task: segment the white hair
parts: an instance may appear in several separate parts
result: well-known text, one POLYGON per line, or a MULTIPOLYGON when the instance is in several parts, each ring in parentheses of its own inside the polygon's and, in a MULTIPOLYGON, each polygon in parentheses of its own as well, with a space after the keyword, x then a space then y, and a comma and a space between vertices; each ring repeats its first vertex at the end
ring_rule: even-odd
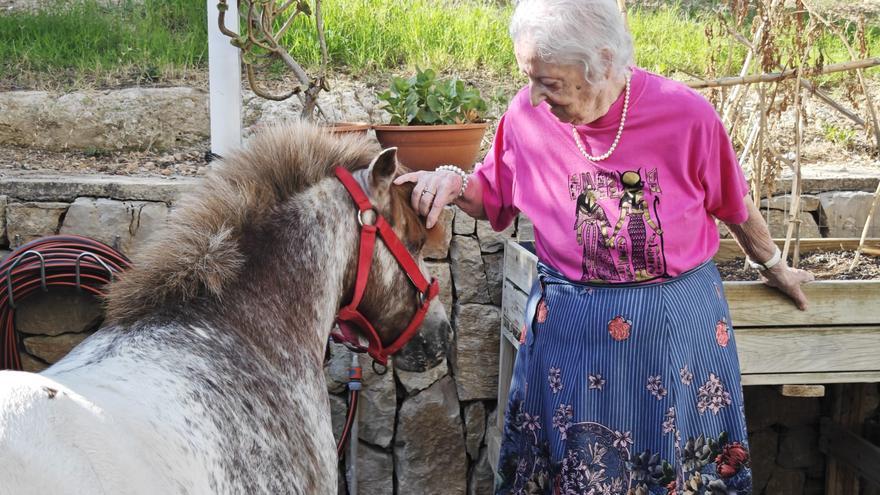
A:
POLYGON ((622 15, 615 0, 518 0, 508 31, 514 43, 525 38, 533 42, 538 55, 546 62, 564 64, 583 64, 587 81, 597 84, 603 80, 606 70, 610 67, 612 77, 627 74, 633 58, 633 46, 631 37, 625 26, 622 15), (603 58, 603 50, 607 50, 610 59, 603 58))

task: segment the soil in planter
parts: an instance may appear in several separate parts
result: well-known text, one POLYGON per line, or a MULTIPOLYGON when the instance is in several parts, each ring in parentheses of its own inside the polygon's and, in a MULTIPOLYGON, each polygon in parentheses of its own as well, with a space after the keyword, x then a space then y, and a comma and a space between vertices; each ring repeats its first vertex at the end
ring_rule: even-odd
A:
MULTIPOLYGON (((830 251, 809 254, 801 258, 798 267, 812 272, 818 280, 865 280, 880 279, 880 258, 862 253, 856 266, 852 271, 848 270, 855 255, 855 251, 830 251)), ((723 280, 730 280, 753 281, 759 279, 758 272, 747 267, 743 259, 738 259, 717 264, 723 280)))

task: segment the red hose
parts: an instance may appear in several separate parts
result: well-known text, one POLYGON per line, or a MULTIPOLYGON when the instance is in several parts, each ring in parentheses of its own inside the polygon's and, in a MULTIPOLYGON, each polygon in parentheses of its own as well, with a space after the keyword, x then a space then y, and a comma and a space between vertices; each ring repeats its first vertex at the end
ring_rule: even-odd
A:
POLYGON ((51 287, 78 287, 100 297, 104 295, 102 291, 106 283, 110 282, 115 274, 132 267, 128 258, 113 248, 93 239, 72 235, 60 235, 41 238, 28 243, 15 250, 0 265, 0 370, 6 369, 21 370, 20 339, 14 325, 15 308, 21 302, 40 289, 47 291, 51 287))

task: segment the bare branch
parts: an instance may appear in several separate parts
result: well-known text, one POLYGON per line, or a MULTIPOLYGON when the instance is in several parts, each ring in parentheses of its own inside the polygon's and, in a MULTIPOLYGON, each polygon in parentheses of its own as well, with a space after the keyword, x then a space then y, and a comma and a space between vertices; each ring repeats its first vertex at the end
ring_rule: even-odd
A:
POLYGON ((324 33, 322 9, 322 0, 315 0, 315 16, 317 33, 321 50, 322 61, 319 77, 323 82, 325 72, 328 64, 328 51, 324 33))
POLYGON ((279 43, 286 32, 294 25, 295 19, 299 14, 311 15, 311 8, 306 0, 261 0, 236 0, 240 7, 239 12, 244 25, 245 32, 240 35, 225 28, 225 13, 228 9, 227 0, 218 0, 220 30, 225 35, 233 39, 233 43, 242 51, 242 58, 246 71, 249 86, 259 97, 280 102, 297 94, 303 104, 303 116, 313 119, 317 104, 317 98, 320 91, 327 89, 325 74, 328 63, 328 58, 321 8, 321 0, 315 0, 315 11, 317 32, 322 54, 322 65, 317 77, 311 78, 305 70, 279 43), (263 68, 273 60, 279 60, 287 66, 295 76, 298 82, 292 90, 282 94, 275 94, 260 86, 257 80, 255 66, 263 68), (275 30, 275 24, 286 15, 279 29, 275 30), (295 10, 290 11, 295 4, 295 10))
POLYGON ((218 0, 218 9, 219 13, 218 18, 219 31, 226 36, 236 39, 238 38, 238 34, 226 28, 225 23, 225 14, 228 8, 227 0, 218 0))
MULTIPOLYGON (((726 87, 744 84, 752 84, 762 82, 774 82, 792 78, 797 76, 797 69, 790 69, 780 72, 759 74, 742 77, 725 77, 712 80, 698 81, 691 81, 684 83, 688 86, 694 89, 699 89, 719 87, 726 87)), ((880 65, 880 57, 875 57, 841 63, 827 65, 819 69, 809 69, 804 71, 803 75, 808 76, 812 76, 850 70, 868 68, 880 65)))
POLYGON ((249 85, 252 91, 258 96, 269 100, 278 101, 286 100, 292 96, 301 92, 301 88, 298 86, 287 94, 279 95, 273 95, 263 90, 258 86, 253 68, 250 64, 246 64, 246 71, 249 85))

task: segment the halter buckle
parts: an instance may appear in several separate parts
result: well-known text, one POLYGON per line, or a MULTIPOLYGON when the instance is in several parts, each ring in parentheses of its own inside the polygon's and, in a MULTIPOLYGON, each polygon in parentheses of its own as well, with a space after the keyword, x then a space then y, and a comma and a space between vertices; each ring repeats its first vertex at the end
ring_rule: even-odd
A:
POLYGON ((367 225, 374 226, 378 219, 379 215, 375 208, 371 208, 366 210, 358 210, 357 217, 359 225, 363 227, 367 225), (365 222, 363 214, 366 212, 372 214, 372 218, 370 222, 365 222))

